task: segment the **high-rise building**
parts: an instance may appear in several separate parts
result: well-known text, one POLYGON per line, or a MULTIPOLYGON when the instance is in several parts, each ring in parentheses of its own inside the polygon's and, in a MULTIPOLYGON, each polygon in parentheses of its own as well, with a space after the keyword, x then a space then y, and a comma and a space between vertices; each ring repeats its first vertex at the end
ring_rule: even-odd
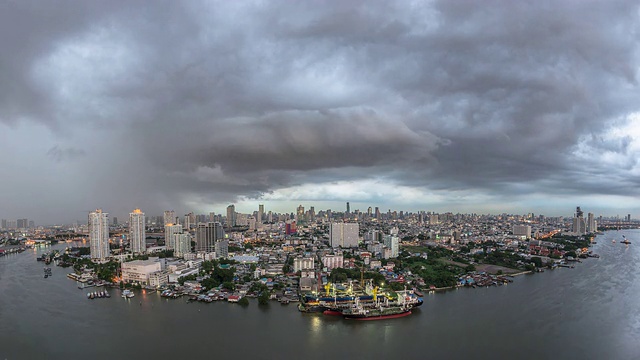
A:
POLYGON ((330 230, 330 243, 332 247, 358 247, 359 231, 359 225, 356 223, 331 223, 330 230))
POLYGON ((381 213, 379 209, 379 207, 375 207, 375 218, 379 220, 381 219, 381 213))
POLYGON ((215 249, 216 258, 227 258, 228 256, 228 241, 223 239, 224 240, 217 240, 215 243, 214 251, 215 249))
POLYGON ((221 239, 220 235, 224 236, 222 229, 222 225, 217 222, 210 222, 208 223, 200 223, 197 225, 195 234, 196 250, 198 252, 205 252, 209 253, 215 251, 215 244, 217 240, 221 239))
POLYGON ((6 219, 2 219, 0 223, 0 228, 5 229, 7 229, 7 221, 6 219))
POLYGON ((17 228, 20 229, 26 229, 28 226, 28 220, 26 219, 17 219, 17 228))
POLYGON ((429 225, 437 225, 439 222, 439 218, 438 214, 430 214, 429 217, 429 225))
POLYGON ((349 214, 350 212, 350 206, 349 202, 346 202, 346 213, 349 214))
POLYGON ((390 248, 390 253, 389 258, 397 258, 399 254, 399 241, 398 230, 397 228, 393 228, 390 233, 390 234, 385 236, 384 239, 384 244, 389 250, 390 248))
POLYGON ((595 217, 593 213, 588 213, 587 222, 587 232, 591 233, 599 231, 597 229, 597 223, 595 219, 595 217))
POLYGON ((179 224, 166 224, 165 227, 165 245, 168 249, 172 250, 176 250, 177 246, 175 240, 176 242, 176 239, 174 235, 183 233, 182 232, 182 226, 179 224))
POLYGON ((110 256, 109 243, 109 224, 108 213, 104 213, 101 209, 97 209, 97 210, 90 212, 88 216, 88 226, 91 258, 95 260, 104 260, 110 256))
POLYGON ((227 207, 227 218, 226 223, 228 227, 231 227, 236 226, 236 215, 235 206, 232 204, 227 207))
POLYGON ((304 207, 301 205, 300 204, 297 208, 296 218, 295 218, 297 222, 305 221, 304 220, 304 207))
POLYGON ((164 211, 163 222, 164 220, 164 225, 170 224, 174 224, 176 223, 175 218, 175 211, 173 210, 166 210, 168 211, 164 211))
POLYGON ((257 222, 261 224, 263 222, 264 218, 264 206, 263 204, 259 204, 258 215, 257 222))
POLYGON ((576 234, 585 234, 586 232, 586 223, 583 216, 583 210, 582 212, 579 206, 576 208, 576 212, 574 217, 573 220, 572 232, 576 234))
POLYGON ((173 241, 171 242, 175 244, 174 256, 179 257, 184 257, 185 254, 191 253, 191 235, 187 233, 177 233, 173 235, 173 241))
POLYGON ((146 253, 146 243, 145 220, 145 215, 140 209, 136 209, 130 214, 129 221, 129 241, 131 248, 132 253, 137 254, 142 254, 146 253))
POLYGON ((118 218, 114 216, 113 219, 112 224, 113 222, 113 226, 118 226, 118 218))

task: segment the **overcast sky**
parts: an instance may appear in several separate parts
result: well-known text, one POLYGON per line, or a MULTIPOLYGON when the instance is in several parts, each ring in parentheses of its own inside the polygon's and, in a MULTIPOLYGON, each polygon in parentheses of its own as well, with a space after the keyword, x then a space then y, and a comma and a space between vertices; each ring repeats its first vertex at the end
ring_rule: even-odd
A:
POLYGON ((99 207, 121 218, 138 206, 151 216, 173 208, 178 214, 220 212, 232 202, 240 212, 252 212, 262 202, 268 211, 291 212, 299 204, 343 211, 346 200, 356 208, 493 213, 507 212, 571 216, 577 204, 598 215, 640 215, 640 99, 638 70, 640 65, 640 11, 637 1, 118 1, 53 1, 3 0, 0 9, 0 218, 30 218, 41 224, 85 219, 88 211, 99 207))

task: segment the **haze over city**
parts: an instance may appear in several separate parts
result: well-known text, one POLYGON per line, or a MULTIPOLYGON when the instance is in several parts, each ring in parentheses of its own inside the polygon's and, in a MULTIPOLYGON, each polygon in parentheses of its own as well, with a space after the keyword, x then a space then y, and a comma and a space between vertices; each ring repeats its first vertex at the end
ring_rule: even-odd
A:
POLYGON ((240 212, 253 212, 261 203, 274 212, 293 212, 298 204, 343 212, 345 201, 364 212, 369 205, 380 209, 496 213, 507 212, 570 216, 577 205, 597 215, 640 215, 637 199, 640 186, 639 19, 637 1, 590 1, 524 2, 496 1, 236 2, 164 1, 54 2, 18 1, 0 3, 0 168, 4 171, 0 191, 0 218, 28 217, 40 224, 86 219, 88 211, 99 207, 122 218, 136 207, 153 216, 174 208, 178 214, 221 212, 232 202, 240 212))

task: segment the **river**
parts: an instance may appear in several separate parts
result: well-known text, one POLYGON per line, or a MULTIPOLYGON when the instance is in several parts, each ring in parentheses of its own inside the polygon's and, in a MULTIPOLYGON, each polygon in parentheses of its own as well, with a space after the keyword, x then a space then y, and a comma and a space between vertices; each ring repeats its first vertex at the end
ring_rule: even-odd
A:
MULTIPOLYGON (((283 305, 273 302, 266 309, 258 306, 255 300, 247 307, 221 302, 206 304, 164 299, 156 293, 137 292, 132 300, 121 299, 119 289, 109 289, 113 297, 106 299, 86 300, 86 290, 79 290, 74 282, 64 275, 71 270, 55 267, 51 278, 43 279, 43 264, 34 259, 49 248, 0 257, 0 359, 148 359, 218 357, 244 359, 271 359, 292 358, 315 359, 380 359, 385 358, 426 359, 549 359, 640 359, 640 276, 640 230, 608 231, 598 237, 592 251, 601 255, 599 259, 585 259, 573 269, 562 268, 537 274, 519 276, 508 286, 474 289, 461 289, 425 296, 425 303, 410 316, 397 319, 368 322, 349 321, 319 314, 300 314, 294 304, 283 305), (620 243, 623 234, 633 243, 628 246, 620 243)), ((58 244, 54 248, 64 249, 67 244, 58 244)))

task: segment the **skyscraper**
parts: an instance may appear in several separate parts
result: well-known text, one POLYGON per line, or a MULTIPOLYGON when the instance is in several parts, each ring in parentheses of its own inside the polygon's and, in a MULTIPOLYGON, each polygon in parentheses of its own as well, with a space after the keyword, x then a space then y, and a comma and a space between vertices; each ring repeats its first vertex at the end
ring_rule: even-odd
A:
POLYGON ((182 233, 182 226, 179 224, 168 224, 166 225, 165 226, 165 244, 167 248, 168 249, 172 250, 176 250, 177 248, 176 239, 174 235, 182 233))
POLYGON ((175 211, 173 210, 166 210, 168 211, 164 211, 164 216, 163 221, 164 219, 164 225, 171 224, 175 224, 175 211))
POLYGON ((332 247, 358 247, 359 231, 359 225, 356 223, 331 223, 330 230, 330 243, 332 247))
POLYGON ((97 210, 90 212, 88 216, 88 222, 90 249, 91 258, 95 260, 104 260, 110 256, 109 243, 109 224, 108 213, 104 213, 101 209, 97 209, 97 210))
POLYGON ((236 225, 236 217, 235 206, 232 204, 227 207, 227 221, 226 219, 227 225, 228 227, 232 227, 236 225))
POLYGON ((349 214, 350 212, 350 206, 349 202, 346 202, 346 213, 349 214))
POLYGON ((129 241, 131 248, 132 253, 137 254, 142 254, 146 253, 146 244, 145 219, 145 215, 140 209, 136 209, 130 214, 129 221, 129 241))
POLYGON ((390 256, 388 257, 393 258, 397 258, 399 253, 399 241, 398 230, 397 228, 393 228, 390 233, 389 235, 385 235, 384 238, 384 245, 391 250, 390 256))
POLYGON ((258 215, 257 221, 258 223, 262 223, 264 219, 264 206, 263 204, 259 204, 258 215))
POLYGON ((572 232, 576 234, 585 234, 586 232, 586 224, 583 215, 583 210, 582 212, 579 206, 576 208, 576 212, 574 217, 573 220, 572 232))
POLYGON ((200 223, 197 225, 195 234, 196 250, 198 252, 207 252, 207 253, 215 251, 215 244, 217 240, 221 239, 220 235, 224 236, 221 223, 216 222, 211 222, 207 223, 200 223))
POLYGON ((594 233, 592 232, 597 232, 597 223, 596 221, 593 213, 588 213, 587 224, 587 232, 594 233))
POLYGON ((176 244, 175 245, 174 256, 178 257, 182 257, 186 254, 191 253, 191 235, 187 233, 177 233, 172 235, 173 239, 172 243, 176 244))
POLYGON ((300 204, 297 208, 296 219, 297 222, 300 222, 304 220, 304 207, 301 205, 300 204))

